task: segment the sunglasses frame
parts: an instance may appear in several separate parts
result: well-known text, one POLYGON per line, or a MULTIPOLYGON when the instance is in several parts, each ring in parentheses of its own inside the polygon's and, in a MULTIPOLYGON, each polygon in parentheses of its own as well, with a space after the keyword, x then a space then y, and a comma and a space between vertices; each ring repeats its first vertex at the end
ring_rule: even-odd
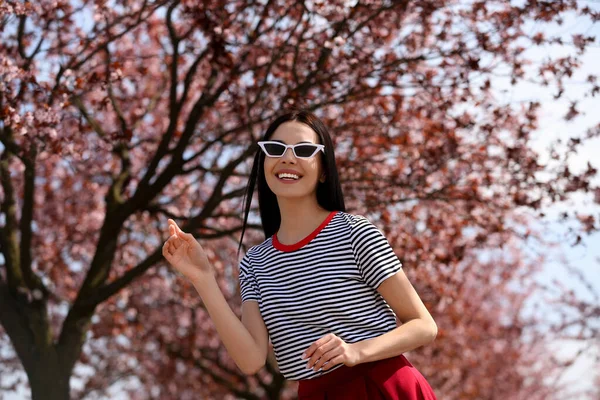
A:
POLYGON ((313 157, 321 150, 325 154, 324 148, 325 146, 321 144, 311 143, 301 143, 290 145, 283 143, 275 141, 258 141, 257 143, 260 147, 266 156, 274 158, 280 158, 284 156, 288 148, 291 148, 295 157, 299 159, 309 159, 313 157), (302 146, 304 145, 309 145, 317 147, 314 153, 307 157, 301 157, 296 154, 295 147, 298 146, 302 146), (286 147, 284 151, 280 156, 272 155, 268 153, 265 147, 268 144, 274 144, 286 147))

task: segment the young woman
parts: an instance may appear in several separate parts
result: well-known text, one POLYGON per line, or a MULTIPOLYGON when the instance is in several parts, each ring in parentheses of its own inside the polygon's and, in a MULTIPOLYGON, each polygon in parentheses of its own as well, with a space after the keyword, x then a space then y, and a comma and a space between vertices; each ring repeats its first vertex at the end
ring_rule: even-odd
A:
POLYGON ((270 338, 280 371, 288 380, 299 380, 299 399, 390 399, 431 400, 436 398, 427 381, 402 354, 433 341, 437 333, 436 324, 402 270, 402 265, 379 229, 363 216, 346 213, 343 196, 336 167, 332 141, 324 124, 310 112, 299 110, 283 114, 271 123, 259 145, 247 189, 242 241, 255 185, 258 191, 260 213, 266 240, 248 250, 240 263, 240 283, 242 302, 242 320, 237 319, 218 287, 211 267, 200 245, 191 234, 182 232, 173 220, 169 220, 169 238, 162 247, 165 258, 191 281, 201 297, 229 354, 244 373, 253 375, 265 365, 270 338))

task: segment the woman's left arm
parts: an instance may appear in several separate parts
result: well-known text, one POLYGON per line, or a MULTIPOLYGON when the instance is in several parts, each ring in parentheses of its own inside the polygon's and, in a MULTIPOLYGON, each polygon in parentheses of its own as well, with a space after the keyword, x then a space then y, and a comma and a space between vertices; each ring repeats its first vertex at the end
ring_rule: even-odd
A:
POLYGON ((380 336, 350 344, 358 358, 357 363, 363 363, 393 357, 430 343, 434 340, 437 334, 437 325, 404 272, 400 270, 382 283, 377 290, 396 314, 402 325, 380 336))
POLYGON ((400 270, 380 284, 377 290, 396 314, 402 325, 380 336, 349 344, 333 334, 329 334, 314 342, 306 351, 303 358, 309 358, 306 368, 312 368, 316 371, 320 369, 327 370, 337 364, 344 364, 349 366, 393 357, 432 342, 437 334, 437 325, 402 269, 400 270))

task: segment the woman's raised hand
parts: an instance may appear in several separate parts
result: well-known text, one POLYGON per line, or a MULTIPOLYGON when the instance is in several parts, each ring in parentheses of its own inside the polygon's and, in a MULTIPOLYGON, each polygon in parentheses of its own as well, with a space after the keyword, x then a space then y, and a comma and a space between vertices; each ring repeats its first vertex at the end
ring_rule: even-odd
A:
POLYGON ((173 267, 195 284, 213 274, 212 268, 202 247, 194 237, 188 233, 184 233, 172 219, 168 219, 170 237, 164 244, 162 250, 162 254, 173 267))

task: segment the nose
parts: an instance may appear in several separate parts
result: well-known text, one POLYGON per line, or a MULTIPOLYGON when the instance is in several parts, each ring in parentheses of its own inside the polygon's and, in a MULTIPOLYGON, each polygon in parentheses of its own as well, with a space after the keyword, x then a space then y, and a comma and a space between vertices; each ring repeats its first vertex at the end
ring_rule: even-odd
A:
POLYGON ((291 148, 287 148, 281 158, 284 161, 291 161, 296 162, 296 158, 291 148))

